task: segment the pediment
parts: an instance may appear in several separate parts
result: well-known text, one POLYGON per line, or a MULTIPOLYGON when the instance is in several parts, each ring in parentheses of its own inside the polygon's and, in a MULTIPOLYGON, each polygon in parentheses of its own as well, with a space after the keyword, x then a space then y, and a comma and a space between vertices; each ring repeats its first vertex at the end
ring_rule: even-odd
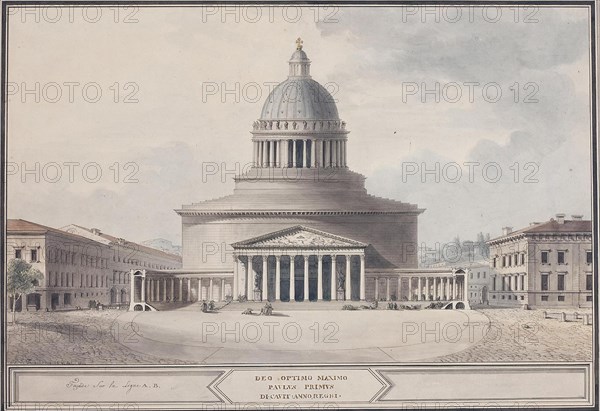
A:
POLYGON ((362 248, 368 245, 361 242, 336 235, 318 230, 302 226, 296 226, 287 229, 271 233, 232 244, 233 248, 318 248, 342 248, 347 247, 362 248))

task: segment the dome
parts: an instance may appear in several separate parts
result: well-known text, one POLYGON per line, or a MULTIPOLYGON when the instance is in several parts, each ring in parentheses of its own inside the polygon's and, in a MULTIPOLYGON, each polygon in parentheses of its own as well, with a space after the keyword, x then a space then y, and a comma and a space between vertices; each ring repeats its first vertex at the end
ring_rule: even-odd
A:
POLYGON ((333 96, 320 84, 311 78, 299 77, 291 77, 279 84, 270 94, 262 109, 260 120, 340 120, 333 96))
POLYGON ((263 106, 260 119, 265 120, 340 120, 334 98, 327 90, 310 76, 310 61, 303 50, 299 39, 297 48, 292 55, 289 61, 289 74, 288 79, 276 86, 267 99, 263 106))

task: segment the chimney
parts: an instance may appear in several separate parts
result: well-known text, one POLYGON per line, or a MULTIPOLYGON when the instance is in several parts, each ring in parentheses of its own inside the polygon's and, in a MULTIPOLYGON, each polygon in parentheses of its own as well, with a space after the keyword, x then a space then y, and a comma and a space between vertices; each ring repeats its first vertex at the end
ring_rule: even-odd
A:
POLYGON ((582 221, 583 219, 583 215, 573 215, 571 216, 573 220, 578 221, 582 221))
POLYGON ((512 227, 508 227, 508 226, 506 227, 502 227, 502 232, 504 237, 505 236, 509 235, 512 231, 512 227))
POLYGON ((96 235, 100 235, 101 233, 100 229, 94 228, 93 229, 92 227, 91 232, 96 235))
POLYGON ((565 214, 563 213, 558 213, 560 214, 556 214, 556 221, 560 224, 564 224, 565 220, 565 214))

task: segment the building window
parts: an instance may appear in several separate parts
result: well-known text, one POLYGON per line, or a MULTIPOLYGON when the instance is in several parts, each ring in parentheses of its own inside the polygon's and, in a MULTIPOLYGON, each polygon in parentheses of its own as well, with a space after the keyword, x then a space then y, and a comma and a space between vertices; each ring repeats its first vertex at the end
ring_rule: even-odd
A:
POLYGON ((505 295, 502 295, 502 299, 505 299, 505 295))
POLYGON ((493 295, 492 298, 495 299, 496 299, 496 295, 493 295))
POLYGON ((541 289, 542 291, 546 291, 548 290, 549 276, 548 274, 542 274, 541 277, 541 289))
POLYGON ((483 277, 485 280, 486 276, 486 272, 483 272, 483 277))
POLYGON ((547 295, 543 295, 542 297, 541 295, 541 301, 548 301, 548 297, 547 295))
POLYGON ((524 265, 525 263, 525 255, 523 252, 520 256, 521 261, 521 265, 524 265))
POLYGON ((471 272, 470 275, 470 279, 473 279, 473 272, 471 272))
POLYGON ((587 291, 591 291, 593 288, 593 277, 591 274, 587 274, 586 277, 586 289, 587 291))
POLYGON ((36 262, 38 261, 37 254, 37 249, 32 249, 31 252, 31 262, 36 262))
POLYGON ((558 251, 557 256, 557 263, 560 264, 565 264, 565 251, 558 251))
POLYGON ((557 289, 558 290, 565 290, 565 274, 558 274, 557 289))
POLYGON ((522 294, 520 297, 521 300, 524 300, 524 296, 522 294))
POLYGON ((497 266, 497 259, 495 256, 493 259, 493 268, 496 268, 497 266))
POLYGON ((558 301, 560 302, 564 302, 565 300, 565 296, 561 295, 558 296, 558 301))
POLYGON ((15 249, 15 258, 17 259, 21 259, 22 257, 22 250, 20 249, 15 249))
POLYGON ((541 263, 544 264, 548 264, 549 258, 549 251, 542 251, 541 254, 541 263))
POLYGON ((591 251, 586 251, 586 263, 588 264, 592 264, 593 262, 593 255, 591 251))
POLYGON ((480 279, 480 272, 477 273, 477 278, 480 279))
POLYGON ((593 301, 593 300, 592 296, 586 296, 586 301, 589 302, 593 301))
POLYGON ((506 256, 502 256, 502 267, 506 267, 506 256))

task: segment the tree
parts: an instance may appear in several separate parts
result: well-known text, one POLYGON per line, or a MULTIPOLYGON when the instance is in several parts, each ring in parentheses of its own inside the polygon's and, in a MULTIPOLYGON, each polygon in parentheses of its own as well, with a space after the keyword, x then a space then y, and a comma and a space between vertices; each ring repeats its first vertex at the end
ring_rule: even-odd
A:
POLYGON ((31 292, 34 288, 44 277, 41 271, 33 267, 25 261, 20 259, 13 259, 8 263, 7 278, 7 293, 13 298, 12 315, 13 325, 16 321, 16 304, 19 298, 22 298, 23 295, 31 292))

